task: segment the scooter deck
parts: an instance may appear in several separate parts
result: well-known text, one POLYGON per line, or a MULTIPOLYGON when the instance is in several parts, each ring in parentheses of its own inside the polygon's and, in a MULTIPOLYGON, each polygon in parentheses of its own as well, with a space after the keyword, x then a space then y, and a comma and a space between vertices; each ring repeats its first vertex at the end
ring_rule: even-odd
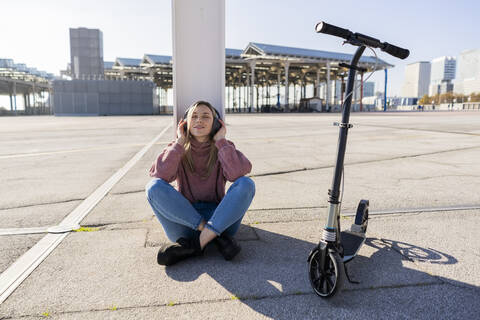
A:
POLYGON ((365 234, 349 232, 350 231, 342 231, 341 234, 341 242, 343 246, 344 250, 344 255, 343 259, 344 263, 348 262, 353 259, 365 241, 366 237, 365 234))

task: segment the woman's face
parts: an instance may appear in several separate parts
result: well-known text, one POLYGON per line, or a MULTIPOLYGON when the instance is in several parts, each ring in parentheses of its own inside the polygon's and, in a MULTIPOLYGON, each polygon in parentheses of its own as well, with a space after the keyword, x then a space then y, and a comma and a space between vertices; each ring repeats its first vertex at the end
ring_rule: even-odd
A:
POLYGON ((193 111, 191 119, 190 132, 196 139, 200 141, 204 141, 208 140, 213 124, 213 115, 211 109, 204 105, 198 105, 193 111))

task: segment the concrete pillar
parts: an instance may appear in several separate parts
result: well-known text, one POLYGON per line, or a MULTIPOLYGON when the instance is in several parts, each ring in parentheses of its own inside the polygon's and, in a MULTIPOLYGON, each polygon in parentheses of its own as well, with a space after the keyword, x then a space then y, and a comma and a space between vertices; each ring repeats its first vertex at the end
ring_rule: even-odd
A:
POLYGON ((241 98, 242 88, 241 83, 239 83, 238 92, 238 109, 240 113, 241 111, 241 98))
POLYGON ((183 117, 185 110, 194 102, 198 100, 205 100, 210 102, 219 112, 223 118, 225 99, 225 0, 172 0, 173 64, 174 126, 183 117))
POLYGON ((226 109, 230 111, 230 112, 232 111, 230 105, 230 86, 231 85, 227 84, 227 96, 226 109))
POLYGON ((330 85, 330 62, 327 62, 326 65, 326 80, 326 107, 328 110, 330 103, 330 98, 331 94, 330 85))
POLYGON ((294 82, 293 85, 294 92, 293 103, 293 109, 295 109, 296 101, 297 92, 296 91, 296 82, 294 82))
POLYGON ((281 78, 281 74, 280 69, 279 67, 277 74, 277 101, 276 106, 279 107, 280 105, 280 94, 281 78))
POLYGON ((269 105, 270 107, 271 103, 271 88, 270 83, 271 82, 267 81, 267 105, 269 105))
POLYGON ((304 77, 302 81, 303 95, 303 99, 307 98, 306 97, 306 85, 307 87, 306 75, 304 75, 304 77))
POLYGON ((243 107, 245 113, 246 111, 246 109, 248 105, 248 88, 246 84, 244 83, 243 89, 244 91, 243 107))
POLYGON ((50 88, 49 91, 49 102, 50 114, 52 115, 54 114, 53 109, 53 88, 50 88))
POLYGON ((362 103, 363 97, 363 75, 364 75, 362 71, 361 73, 361 77, 360 94, 360 111, 363 111, 363 101, 362 103))
POLYGON ((333 105, 337 105, 337 98, 338 100, 337 91, 337 74, 335 73, 334 72, 333 89, 333 105))
POLYGON ((30 97, 30 92, 27 92, 26 96, 27 102, 27 104, 29 108, 29 114, 32 114, 31 102, 30 97))
POLYGON ((17 104, 16 100, 17 96, 16 87, 16 82, 13 82, 13 93, 14 107, 14 111, 16 115, 17 113, 17 104))
POLYGON ((256 99, 256 111, 258 114, 259 110, 259 87, 257 86, 255 87, 256 91, 255 89, 256 99))
POLYGON ((321 71, 319 67, 317 70, 316 86, 315 91, 315 96, 319 98, 320 98, 320 75, 321 71))
POLYGON ((36 89, 35 82, 33 82, 32 91, 33 108, 34 114, 37 114, 36 101, 36 89))
POLYGON ((384 103, 383 110, 384 112, 387 111, 387 83, 388 77, 387 72, 387 68, 383 69, 385 70, 385 79, 384 84, 385 88, 384 89, 384 103))
POLYGON ((234 82, 233 87, 232 102, 232 106, 234 113, 236 110, 235 106, 236 102, 236 86, 234 82))
MULTIPOLYGON (((254 61, 250 61, 250 108, 249 106, 250 110, 254 107, 254 95, 255 79, 254 77, 255 73, 255 69, 256 61, 252 60, 254 61)), ((258 102, 258 95, 257 97, 257 104, 258 102)))
POLYGON ((24 104, 25 114, 28 114, 28 107, 26 94, 23 94, 23 100, 24 104))
POLYGON ((289 64, 291 64, 287 61, 286 60, 284 64, 285 80, 285 110, 283 111, 288 112, 289 110, 289 64))
POLYGON ((355 74, 353 90, 352 96, 353 94, 352 101, 352 105, 351 110, 354 111, 355 111, 355 106, 357 102, 358 97, 357 93, 358 87, 358 75, 357 73, 355 74))
POLYGON ((246 70, 246 88, 245 86, 246 93, 245 98, 246 96, 246 108, 248 108, 248 112, 251 112, 251 102, 252 104, 251 98, 250 81, 250 74, 248 70, 246 70))
POLYGON ((263 84, 261 84, 259 79, 257 86, 258 102, 257 108, 260 112, 261 108, 261 107, 264 103, 263 98, 264 100, 263 93, 263 84))

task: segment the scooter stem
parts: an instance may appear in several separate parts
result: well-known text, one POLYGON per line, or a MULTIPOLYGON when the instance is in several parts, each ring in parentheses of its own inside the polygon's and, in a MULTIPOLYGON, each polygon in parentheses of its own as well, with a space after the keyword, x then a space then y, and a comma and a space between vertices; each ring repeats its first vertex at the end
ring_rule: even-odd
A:
MULTIPOLYGON (((353 90, 357 64, 366 47, 364 46, 359 46, 356 51, 352 59, 350 65, 354 68, 350 68, 347 86, 346 98, 342 112, 342 121, 339 125, 339 135, 337 156, 333 180, 331 189, 329 191, 329 204, 339 204, 340 186, 342 176, 345 152, 348 134, 351 105, 353 94, 352 95, 353 90)), ((337 211, 336 209, 331 211, 337 211)))

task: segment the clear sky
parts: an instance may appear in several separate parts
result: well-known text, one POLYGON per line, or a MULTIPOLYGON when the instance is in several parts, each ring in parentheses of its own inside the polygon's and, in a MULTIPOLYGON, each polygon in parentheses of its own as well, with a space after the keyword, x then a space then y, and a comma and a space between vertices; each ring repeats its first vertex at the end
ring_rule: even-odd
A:
MULTIPOLYGON (((342 46, 339 38, 314 33, 314 25, 322 20, 335 25, 372 36, 384 41, 410 49, 410 56, 404 62, 378 51, 380 58, 396 66, 389 70, 389 95, 400 95, 406 64, 419 61, 427 61, 444 55, 457 56, 462 51, 480 47, 478 16, 480 9, 480 1, 470 0, 449 1, 441 0, 404 1, 358 0, 329 1, 317 0, 226 0, 226 48, 244 49, 249 42, 255 42, 321 50, 354 53, 354 46, 342 46)), ((142 58, 144 53, 172 55, 171 0, 14 0, 4 0, 2 4, 2 17, 0 21, 0 58, 13 58, 16 63, 25 63, 31 67, 58 74, 60 69, 64 69, 69 61, 69 27, 100 28, 104 37, 104 60, 113 62, 116 57, 142 58)), ((383 71, 372 77, 376 84, 375 91, 383 91, 383 71)))

